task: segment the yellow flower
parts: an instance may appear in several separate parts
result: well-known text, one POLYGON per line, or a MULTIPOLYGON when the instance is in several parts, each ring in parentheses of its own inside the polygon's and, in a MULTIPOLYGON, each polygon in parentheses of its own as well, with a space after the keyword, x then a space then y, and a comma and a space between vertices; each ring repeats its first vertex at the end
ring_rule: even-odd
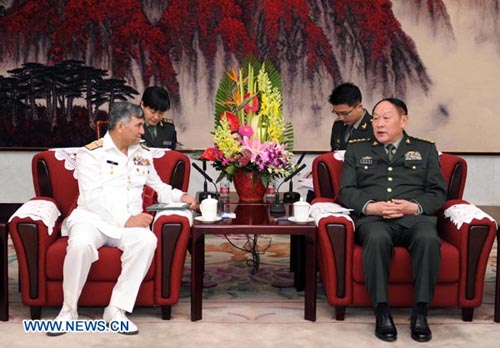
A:
POLYGON ((224 153, 225 158, 231 157, 238 152, 240 147, 239 143, 232 135, 229 124, 226 120, 221 120, 220 125, 216 129, 214 137, 214 142, 219 150, 224 153))

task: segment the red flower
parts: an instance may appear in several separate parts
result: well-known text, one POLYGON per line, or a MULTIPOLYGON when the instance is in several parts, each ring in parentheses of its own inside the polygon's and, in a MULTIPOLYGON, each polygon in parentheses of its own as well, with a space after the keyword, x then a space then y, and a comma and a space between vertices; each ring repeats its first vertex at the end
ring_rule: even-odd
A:
POLYGON ((201 160, 215 161, 221 158, 222 153, 216 148, 214 147, 209 147, 211 148, 207 148, 204 152, 199 158, 201 160))
MULTIPOLYGON (((259 101, 256 95, 255 97, 254 95, 253 99, 248 102, 244 107, 244 111, 247 113, 251 111, 256 112, 258 111, 259 107, 259 101)), ((248 92, 246 95, 245 93, 244 99, 250 98, 250 94, 248 92)))
POLYGON ((224 111, 220 117, 220 120, 224 120, 225 118, 229 124, 231 132, 237 132, 239 128, 239 121, 237 116, 233 113, 228 111, 224 111))

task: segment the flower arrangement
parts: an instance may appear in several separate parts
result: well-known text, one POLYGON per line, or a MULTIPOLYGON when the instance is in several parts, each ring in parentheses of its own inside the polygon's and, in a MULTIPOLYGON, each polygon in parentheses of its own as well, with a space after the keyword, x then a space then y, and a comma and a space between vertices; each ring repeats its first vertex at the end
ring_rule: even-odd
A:
POLYGON ((253 59, 247 59, 238 73, 234 68, 227 72, 221 80, 216 96, 214 146, 207 148, 199 159, 213 161, 213 165, 220 173, 217 182, 226 177, 230 182, 237 170, 253 172, 255 180, 260 176, 265 187, 271 180, 288 175, 296 166, 291 162, 293 143, 293 131, 292 124, 283 120, 282 107, 281 78, 276 69, 268 62, 260 63, 253 59))

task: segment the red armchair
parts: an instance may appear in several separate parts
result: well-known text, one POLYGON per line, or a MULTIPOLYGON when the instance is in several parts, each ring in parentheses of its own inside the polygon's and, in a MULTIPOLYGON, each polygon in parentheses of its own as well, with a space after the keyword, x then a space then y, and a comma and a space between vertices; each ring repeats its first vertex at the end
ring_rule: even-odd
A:
MULTIPOLYGON (((467 171, 467 163, 461 158, 448 154, 441 154, 440 159, 441 169, 447 182, 447 202, 438 215, 438 231, 442 240, 441 252, 442 256, 437 285, 433 299, 430 305, 434 307, 461 307, 463 321, 472 321, 474 308, 480 305, 482 301, 485 271, 489 255, 495 236, 495 223, 486 218, 472 220, 470 224, 465 223, 459 228, 442 214, 445 209, 455 204, 469 204, 462 200, 467 171)), ((371 302, 364 281, 361 246, 355 243, 353 227, 345 218, 329 216, 320 220, 318 228, 318 262, 320 274, 328 303, 335 307, 336 320, 344 320, 346 306, 370 306, 371 302)), ((315 194, 314 202, 333 202, 340 203, 337 196, 339 188, 343 162, 341 154, 327 153, 315 158, 313 162, 313 179, 315 194)), ((406 248, 396 247, 394 256, 391 262, 389 285, 389 301, 392 306, 413 306, 413 289, 411 267, 411 258, 406 248)))
MULTIPOLYGON (((61 222, 71 211, 75 205, 78 194, 77 182, 70 167, 73 159, 68 152, 57 152, 66 154, 66 159, 62 159, 53 151, 48 150, 35 155, 32 161, 33 181, 36 195, 34 199, 49 200, 56 204, 61 214, 55 225, 53 234, 49 235, 47 227, 41 221, 16 217, 10 221, 9 229, 17 255, 19 266, 22 301, 31 308, 31 319, 40 319, 42 306, 61 306, 63 301, 62 283, 63 267, 67 244, 67 237, 60 237, 61 222)), ((190 235, 189 219, 178 215, 160 216, 153 226, 153 231, 157 237, 158 244, 152 264, 140 288, 136 303, 140 306, 161 306, 162 319, 170 319, 172 305, 178 302, 182 275, 188 242, 190 235)), ((79 306, 106 306, 110 300, 112 289, 121 271, 120 250, 112 247, 101 247, 99 251, 99 260, 92 265, 87 281, 79 300, 79 306)), ((154 165, 162 180, 183 191, 187 191, 190 171, 190 162, 188 157, 176 151, 166 151, 163 156, 154 159, 154 165)), ((156 194, 151 188, 146 187, 143 194, 145 207, 155 202, 156 194)))

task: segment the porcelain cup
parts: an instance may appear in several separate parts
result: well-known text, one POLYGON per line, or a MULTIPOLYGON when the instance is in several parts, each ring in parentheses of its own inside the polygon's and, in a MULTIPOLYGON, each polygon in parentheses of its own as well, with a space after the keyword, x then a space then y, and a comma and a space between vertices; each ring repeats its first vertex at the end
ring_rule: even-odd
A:
POLYGON ((304 222, 308 220, 311 210, 311 206, 308 202, 300 200, 294 203, 293 206, 294 217, 296 221, 300 222, 304 222))
POLYGON ((218 201, 210 196, 209 197, 203 200, 200 204, 200 210, 202 214, 203 219, 207 221, 213 221, 217 219, 217 215, 218 201))

